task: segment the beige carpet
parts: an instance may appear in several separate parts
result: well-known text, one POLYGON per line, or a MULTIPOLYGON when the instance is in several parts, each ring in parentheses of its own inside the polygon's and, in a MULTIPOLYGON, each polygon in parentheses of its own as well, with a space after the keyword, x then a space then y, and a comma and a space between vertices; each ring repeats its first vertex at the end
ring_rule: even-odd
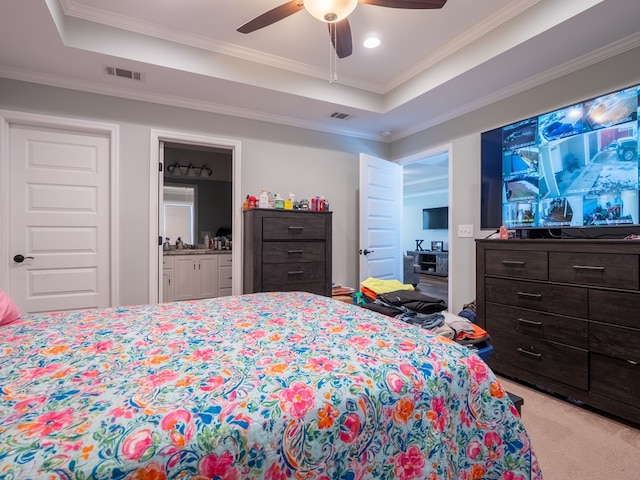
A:
POLYGON ((545 480, 640 480, 640 429, 625 423, 617 421, 519 384, 499 376, 504 389, 520 396, 525 400, 522 409, 522 420, 531 440, 533 448, 538 458, 545 480))

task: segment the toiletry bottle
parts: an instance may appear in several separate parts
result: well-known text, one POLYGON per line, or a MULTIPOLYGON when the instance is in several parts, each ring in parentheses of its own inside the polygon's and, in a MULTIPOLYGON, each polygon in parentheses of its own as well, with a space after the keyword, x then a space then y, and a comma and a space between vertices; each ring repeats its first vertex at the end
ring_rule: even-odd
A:
POLYGON ((503 224, 500 228, 499 235, 500 239, 508 239, 508 231, 507 227, 503 224))
POLYGON ((207 249, 209 248, 210 240, 210 238, 208 234, 207 233, 204 237, 204 248, 207 249))
POLYGON ((269 198, 267 190, 263 188, 260 194, 259 199, 259 203, 258 208, 269 208, 269 198))

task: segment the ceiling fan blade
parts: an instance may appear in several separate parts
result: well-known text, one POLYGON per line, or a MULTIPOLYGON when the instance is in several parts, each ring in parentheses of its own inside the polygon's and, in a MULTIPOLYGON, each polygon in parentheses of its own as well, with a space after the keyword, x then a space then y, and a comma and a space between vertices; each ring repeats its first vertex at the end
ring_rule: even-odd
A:
POLYGON ((359 3, 384 7, 404 9, 439 9, 443 7, 447 0, 358 0, 359 3))
POLYGON ((277 22, 305 8, 301 0, 292 0, 288 2, 272 9, 237 28, 238 32, 247 34, 277 22))
POLYGON ((333 45, 339 58, 344 58, 352 54, 352 38, 350 26, 347 17, 337 23, 328 23, 329 33, 333 45))

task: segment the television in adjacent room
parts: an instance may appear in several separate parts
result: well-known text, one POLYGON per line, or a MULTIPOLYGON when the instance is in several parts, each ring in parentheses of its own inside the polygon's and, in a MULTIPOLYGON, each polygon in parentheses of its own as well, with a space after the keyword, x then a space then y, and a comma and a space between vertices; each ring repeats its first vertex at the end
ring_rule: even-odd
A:
POLYGON ((511 229, 528 229, 532 228, 553 229, 640 225, 639 204, 638 113, 640 84, 481 133, 481 229, 498 229, 502 224, 511 229))
POLYGON ((448 229, 448 207, 436 207, 432 208, 427 208, 423 209, 423 230, 440 229, 448 229))

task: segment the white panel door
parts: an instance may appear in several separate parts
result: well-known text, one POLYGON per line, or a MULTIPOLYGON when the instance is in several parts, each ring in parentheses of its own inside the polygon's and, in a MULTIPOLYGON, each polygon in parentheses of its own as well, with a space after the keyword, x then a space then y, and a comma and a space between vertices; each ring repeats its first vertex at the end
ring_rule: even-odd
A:
POLYGON ((108 307, 110 303, 110 165, 109 138, 105 135, 83 133, 45 127, 17 125, 11 125, 9 136, 10 180, 9 209, 11 270, 10 279, 11 293, 22 312, 26 313, 108 307), (20 256, 27 257, 20 262, 20 256))
POLYGON ((381 279, 390 279, 403 280, 402 269, 402 258, 400 248, 400 228, 402 205, 402 167, 397 164, 365 154, 360 154, 359 211, 360 230, 359 235, 360 250, 359 261, 360 282, 369 277, 373 277, 381 279))

